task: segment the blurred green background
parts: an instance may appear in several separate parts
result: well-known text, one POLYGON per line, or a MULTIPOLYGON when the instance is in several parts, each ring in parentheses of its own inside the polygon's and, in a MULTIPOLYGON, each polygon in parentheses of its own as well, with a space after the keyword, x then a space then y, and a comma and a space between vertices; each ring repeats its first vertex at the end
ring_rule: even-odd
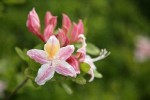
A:
POLYGON ((24 61, 22 61, 16 53, 14 47, 27 48, 32 48, 36 45, 41 42, 40 40, 28 31, 26 26, 27 14, 34 6, 39 16, 42 24, 44 19, 45 13, 48 10, 52 12, 52 14, 58 16, 58 27, 61 27, 62 13, 66 13, 73 21, 77 22, 79 18, 86 20, 87 36, 87 41, 95 44, 100 48, 106 48, 112 53, 107 58, 101 61, 95 63, 98 69, 103 75, 103 79, 96 79, 92 82, 85 85, 79 85, 75 83, 71 82, 68 83, 73 90, 73 94, 69 95, 64 90, 59 84, 55 83, 49 83, 39 88, 35 88, 30 81, 15 95, 14 95, 12 100, 150 100, 150 60, 142 63, 135 62, 134 58, 135 42, 135 37, 138 35, 143 35, 150 36, 150 0, 1 0, 0 3, 0 80, 4 81, 7 87, 4 93, 7 95, 13 90, 15 86, 21 82, 25 78, 24 73, 24 69, 27 67, 24 61))

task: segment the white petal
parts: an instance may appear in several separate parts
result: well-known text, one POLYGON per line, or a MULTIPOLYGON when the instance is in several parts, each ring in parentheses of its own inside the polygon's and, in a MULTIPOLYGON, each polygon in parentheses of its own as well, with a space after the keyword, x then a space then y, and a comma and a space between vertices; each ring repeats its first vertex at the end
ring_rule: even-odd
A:
POLYGON ((51 64, 48 63, 41 66, 41 67, 38 71, 37 77, 35 78, 35 82, 39 85, 44 85, 46 81, 50 80, 54 75, 55 72, 55 68, 49 65, 51 64))
POLYGON ((77 77, 76 76, 76 72, 72 66, 65 61, 60 61, 56 63, 58 64, 54 67, 56 67, 56 72, 65 76, 77 77))
POLYGON ((45 51, 42 50, 32 49, 28 51, 27 50, 27 55, 31 58, 35 60, 35 61, 41 63, 39 64, 44 64, 48 62, 48 57, 45 51))
POLYGON ((69 58, 72 54, 73 53, 75 48, 74 47, 73 45, 69 45, 65 47, 62 47, 59 51, 58 55, 60 60, 65 60, 69 58))
POLYGON ((94 80, 94 69, 90 68, 89 72, 88 72, 91 76, 90 80, 88 81, 91 82, 94 80))

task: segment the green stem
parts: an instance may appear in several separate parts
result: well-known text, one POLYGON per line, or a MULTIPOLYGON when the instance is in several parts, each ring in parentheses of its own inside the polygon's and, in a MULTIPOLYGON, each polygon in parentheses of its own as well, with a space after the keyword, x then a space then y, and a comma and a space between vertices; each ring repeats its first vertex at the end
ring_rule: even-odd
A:
POLYGON ((27 77, 13 90, 15 91, 11 91, 13 92, 4 100, 10 100, 12 96, 16 94, 18 90, 24 86, 25 84, 25 82, 26 84, 29 78, 27 77))

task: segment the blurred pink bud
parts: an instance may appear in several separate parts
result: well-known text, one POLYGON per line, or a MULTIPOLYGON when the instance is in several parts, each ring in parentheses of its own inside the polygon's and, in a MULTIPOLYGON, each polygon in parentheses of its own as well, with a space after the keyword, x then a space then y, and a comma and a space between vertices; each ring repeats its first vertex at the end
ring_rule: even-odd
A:
POLYGON ((45 41, 47 41, 53 33, 54 29, 54 27, 53 26, 49 24, 44 30, 44 37, 45 41))
POLYGON ((69 17, 65 14, 63 14, 62 27, 66 34, 67 32, 68 34, 69 29, 70 31, 71 26, 71 22, 69 17))
POLYGON ((45 27, 48 27, 46 26, 51 25, 55 28, 57 23, 57 16, 53 16, 50 12, 46 12, 45 19, 45 27))
POLYGON ((150 39, 146 37, 142 36, 138 36, 136 42, 136 47, 135 54, 136 60, 143 62, 144 61, 150 58, 150 39))
POLYGON ((33 7, 32 11, 29 12, 28 17, 26 24, 27 27, 29 31, 36 35, 39 34, 40 34, 40 21, 38 16, 34 8, 33 7))
POLYGON ((1 80, 0 81, 0 99, 4 97, 4 92, 6 88, 7 87, 5 82, 1 80))
POLYGON ((76 57, 74 56, 72 56, 68 58, 67 61, 75 70, 76 72, 76 74, 80 74, 80 73, 79 63, 76 57))
POLYGON ((68 45, 69 43, 68 37, 66 35, 62 29, 59 29, 59 31, 57 35, 56 36, 58 39, 60 43, 60 44, 62 47, 68 45))

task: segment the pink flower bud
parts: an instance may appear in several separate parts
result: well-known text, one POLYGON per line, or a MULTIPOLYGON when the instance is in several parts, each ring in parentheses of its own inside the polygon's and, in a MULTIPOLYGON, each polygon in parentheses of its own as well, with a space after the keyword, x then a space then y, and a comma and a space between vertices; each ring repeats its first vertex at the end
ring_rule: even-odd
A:
POLYGON ((83 34, 84 34, 84 26, 82 20, 79 20, 78 25, 78 35, 83 34))
POLYGON ((57 35, 56 36, 58 39, 60 43, 60 44, 62 47, 68 45, 69 43, 69 39, 68 38, 62 29, 59 29, 59 31, 57 35))
POLYGON ((67 61, 74 69, 76 72, 76 74, 80 74, 79 62, 78 61, 76 57, 74 56, 72 56, 68 58, 67 61))
POLYGON ((49 21, 52 17, 52 16, 51 12, 47 11, 45 17, 45 27, 49 25, 49 21))
POLYGON ((26 24, 27 27, 29 31, 36 35, 39 34, 40 34, 40 21, 38 16, 34 8, 33 7, 32 11, 29 12, 28 17, 26 24))
POLYGON ((49 24, 44 30, 44 37, 45 41, 47 41, 51 35, 52 35, 54 30, 53 26, 49 24))
POLYGON ((73 25, 73 29, 72 29, 71 33, 70 37, 71 35, 70 39, 71 44, 72 43, 77 41, 78 35, 78 28, 77 24, 74 23, 73 25))
POLYGON ((62 27, 65 32, 65 33, 69 33, 68 32, 71 27, 71 22, 69 18, 66 14, 63 14, 62 27))
POLYGON ((53 25, 54 29, 56 27, 57 21, 57 16, 53 16, 50 12, 46 12, 45 19, 45 27, 47 27, 49 25, 53 25))

